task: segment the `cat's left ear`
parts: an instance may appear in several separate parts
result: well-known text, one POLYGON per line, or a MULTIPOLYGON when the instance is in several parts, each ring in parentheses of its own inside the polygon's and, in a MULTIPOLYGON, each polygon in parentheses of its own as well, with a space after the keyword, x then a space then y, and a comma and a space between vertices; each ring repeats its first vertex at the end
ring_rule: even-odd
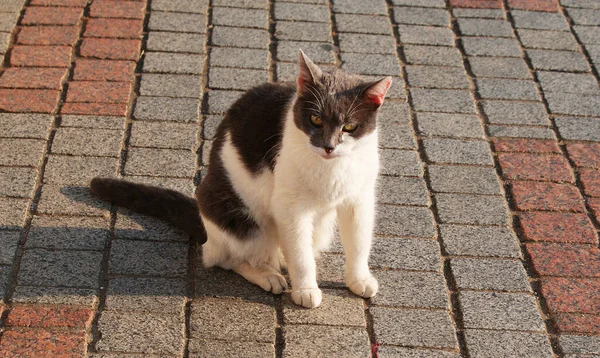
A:
POLYGON ((383 104, 386 94, 392 83, 392 77, 388 76, 370 85, 364 92, 366 99, 370 102, 380 107, 383 104))

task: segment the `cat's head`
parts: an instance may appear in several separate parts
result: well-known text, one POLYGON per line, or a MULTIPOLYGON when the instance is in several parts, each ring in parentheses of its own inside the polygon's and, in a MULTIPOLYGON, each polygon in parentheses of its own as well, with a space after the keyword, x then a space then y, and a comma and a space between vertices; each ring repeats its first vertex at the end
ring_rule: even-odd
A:
POLYGON ((299 56, 299 74, 297 80, 297 99, 293 109, 294 121, 297 127, 307 135, 312 149, 326 159, 330 159, 346 155, 361 144, 361 139, 367 138, 375 131, 378 110, 381 106, 392 81, 392 77, 386 77, 377 81, 366 81, 358 76, 349 74, 340 71, 324 72, 308 58, 301 50, 299 56))

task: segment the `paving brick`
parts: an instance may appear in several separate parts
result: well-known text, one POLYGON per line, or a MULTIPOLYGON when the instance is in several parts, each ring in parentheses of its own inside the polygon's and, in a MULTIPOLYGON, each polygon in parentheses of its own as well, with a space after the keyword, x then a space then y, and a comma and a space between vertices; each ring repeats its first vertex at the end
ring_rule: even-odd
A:
MULTIPOLYGON (((195 274, 197 282, 195 295, 203 300, 206 298, 222 298, 233 299, 238 302, 244 302, 239 299, 255 302, 261 302, 270 305, 274 304, 274 296, 266 292, 258 286, 251 283, 238 274, 230 270, 225 270, 217 267, 206 269, 201 265, 197 265, 195 274)), ((343 280, 344 272, 341 273, 342 278, 339 286, 343 287, 343 280)), ((322 275, 318 275, 319 279, 323 280, 322 275)), ((339 255, 331 255, 342 257, 342 263, 344 258, 339 255)), ((318 269, 323 267, 319 264, 318 269)), ((324 257, 328 254, 323 254, 324 257)))
POLYGON ((18 284, 23 285, 46 286, 65 286, 91 288, 96 287, 101 268, 102 252, 90 251, 52 251, 44 249, 31 249, 26 250, 22 258, 21 264, 18 276, 18 284))
POLYGON ((68 8, 46 7, 35 7, 31 6, 26 8, 21 24, 24 25, 77 25, 79 22, 83 14, 83 9, 79 8, 68 8))
POLYGON ((469 59, 469 63, 472 71, 475 77, 496 77, 503 78, 526 79, 531 79, 531 75, 525 61, 519 58, 495 57, 475 57, 471 56, 469 59))
POLYGON ((413 107, 417 111, 447 112, 452 113, 474 113, 475 110, 471 96, 469 91, 463 90, 433 89, 411 89, 410 92, 413 98, 413 107))
POLYGON ((48 67, 68 67, 70 62, 72 49, 68 46, 48 46, 18 45, 13 47, 10 58, 10 66, 17 66, 48 67))
POLYGON ((573 23, 577 25, 581 25, 600 26, 600 9, 597 10, 581 9, 572 8, 568 10, 568 16, 572 19, 573 23))
POLYGON ((77 39, 79 30, 77 26, 27 26, 21 28, 16 41, 18 44, 31 45, 65 45, 72 46, 77 39))
POLYGON ((530 48, 556 50, 565 50, 578 51, 579 47, 572 34, 568 32, 554 31, 550 31, 530 30, 522 29, 518 31, 520 39, 524 46, 530 48))
POLYGON ((0 195, 13 197, 32 198, 37 174, 37 170, 33 168, 2 167, 0 168, 0 195))
POLYGON ((439 27, 423 26, 403 25, 399 25, 398 28, 401 43, 406 44, 438 45, 453 46, 454 41, 452 32, 449 28, 439 27))
POLYGON ((583 201, 577 189, 573 186, 569 184, 561 184, 546 182, 514 182, 511 186, 517 209, 522 210, 534 210, 569 211, 584 211, 583 201))
POLYGON ((600 281, 596 278, 548 277, 543 277, 541 284, 541 291, 546 300, 548 309, 552 312, 576 312, 590 314, 596 314, 600 308, 600 281))
MULTIPOLYGON (((284 61, 296 62, 298 58, 298 49, 302 49, 305 54, 313 61, 317 63, 334 63, 335 60, 333 50, 333 46, 329 43, 308 42, 288 41, 279 41, 277 45, 277 60, 284 61)), ((264 59, 260 57, 258 58, 261 62, 264 59)), ((264 68, 266 65, 262 65, 260 68, 264 68)))
POLYGON ((144 67, 144 72, 170 73, 183 74, 201 74, 204 63, 204 57, 200 55, 190 54, 184 54, 160 52, 149 52, 145 54, 144 67))
POLYGON ((168 315, 157 313, 135 313, 112 311, 103 311, 98 322, 98 329, 101 333, 101 337, 96 344, 96 350, 101 351, 120 351, 163 354, 180 354, 183 343, 181 336, 184 329, 184 318, 180 315, 168 315))
POLYGON ((465 328, 503 329, 518 330, 544 331, 544 323, 538 311, 535 297, 531 295, 518 293, 484 292, 462 291, 459 296, 460 303, 462 308, 465 328))
POLYGON ((216 68, 212 67, 209 72, 209 87, 221 89, 238 89, 245 90, 268 81, 268 72, 263 70, 240 69, 216 68))
POLYGON ((530 292, 531 288, 527 279, 527 274, 520 260, 479 259, 465 258, 453 258, 451 261, 451 267, 456 283, 458 289, 489 290, 516 291, 523 292, 530 292))
POLYGON ((503 198, 499 196, 480 196, 461 194, 436 194, 435 196, 437 201, 440 220, 444 223, 457 224, 492 225, 502 225, 507 223, 507 209, 503 198))
MULTIPOLYGON (((265 50, 251 49, 227 48, 214 48, 211 52, 211 57, 210 62, 212 67, 230 67, 254 69, 269 70, 268 54, 265 50)), ((230 69, 229 72, 238 72, 234 69, 230 69)))
POLYGON ((438 243, 432 240, 378 237, 374 240, 370 258, 370 266, 377 268, 385 268, 415 270, 420 270, 439 271, 441 268, 439 257, 439 247, 438 243))
POLYGON ((42 195, 37 208, 37 213, 54 215, 59 214, 67 214, 87 216, 101 216, 106 215, 110 207, 110 203, 94 198, 86 187, 70 186, 44 185, 42 188, 42 195))
POLYGON ((277 20, 304 21, 329 23, 330 17, 327 6, 310 4, 290 3, 276 3, 274 7, 274 18, 277 20))
MULTIPOLYGON (((267 49, 269 45, 269 34, 266 30, 219 26, 214 26, 212 36, 212 41, 215 45, 222 46, 229 46, 247 48, 252 48, 267 49)), ((152 38, 153 34, 150 34, 150 38, 152 38)))
POLYGON ((235 91, 229 91, 213 90, 208 93, 208 113, 222 113, 226 112, 229 107, 239 98, 240 98, 243 92, 235 91))
POLYGON ((0 79, 0 87, 11 88, 29 88, 48 89, 61 90, 61 83, 65 78, 68 73, 67 69, 59 68, 42 68, 20 67, 12 67, 6 69, 0 79))
POLYGON ((534 268, 539 275, 548 276, 600 277, 600 250, 595 247, 580 245, 569 245, 537 243, 527 244, 527 251, 529 252, 534 268))
POLYGON ((31 225, 26 244, 27 249, 34 248, 81 250, 93 250, 102 251, 109 234, 108 227, 108 223, 105 218, 93 217, 59 217, 35 216, 31 225))
POLYGON ((378 130, 379 130, 379 147, 403 149, 415 149, 416 145, 414 140, 412 126, 407 122, 403 123, 399 120, 390 120, 386 119, 381 115, 383 111, 380 110, 378 130))
POLYGON ((134 113, 134 118, 141 120, 165 120, 185 122, 194 122, 198 120, 198 100, 193 98, 179 98, 157 97, 138 97, 134 113))
POLYGON ((396 6, 402 5, 409 6, 425 7, 444 8, 446 6, 443 0, 392 0, 392 4, 396 6))
POLYGON ((512 57, 522 57, 522 51, 519 43, 516 39, 502 38, 469 37, 461 38, 466 54, 470 56, 489 56, 512 57))
POLYGON ((546 335, 541 333, 520 332, 508 331, 484 330, 466 329, 465 336, 471 357, 477 358, 490 357, 490 358, 513 357, 553 357, 551 346, 546 335))
POLYGON ((61 114, 73 114, 103 116, 125 116, 126 114, 128 104, 124 103, 115 104, 105 103, 64 103, 61 109, 61 114))
POLYGON ((563 349, 566 353, 600 354, 600 340, 595 336, 586 336, 566 335, 562 335, 559 339, 560 344, 563 349))
MULTIPOLYGON (((121 239, 164 241, 188 241, 189 235, 161 220, 148 216, 129 211, 125 209, 119 209, 114 229, 116 238, 121 239)), ((173 182, 173 178, 169 182, 154 180, 142 180, 138 177, 135 178, 127 177, 130 181, 152 185, 188 193, 187 185, 181 182, 173 182)))
POLYGON ((417 207, 400 207, 396 206, 380 205, 378 211, 376 227, 375 232, 384 235, 390 235, 408 237, 433 237, 434 233, 433 226, 433 219, 431 213, 427 208, 417 207))
POLYGON ((558 0, 539 0, 535 1, 521 0, 508 0, 508 6, 513 9, 519 9, 533 11, 543 11, 554 12, 558 11, 558 0))
POLYGON ((476 80, 479 92, 482 98, 491 99, 529 100, 540 100, 535 82, 509 79, 493 79, 481 78, 476 80))
POLYGON ((39 287, 17 286, 12 296, 11 300, 16 303, 39 304, 79 305, 84 306, 91 306, 96 298, 96 289, 70 288, 46 287, 39 287))
POLYGON ((95 157, 69 156, 55 155, 49 155, 47 164, 44 175, 44 183, 51 183, 77 185, 87 186, 92 178, 97 176, 108 177, 115 176, 117 169, 117 161, 115 158, 95 157))
POLYGON ((590 71, 589 66, 583 55, 580 52, 544 50, 538 50, 532 49, 526 51, 531 60, 532 64, 535 69, 544 70, 583 72, 590 71))
POLYGON ((80 54, 83 57, 90 57, 102 59, 129 60, 138 60, 141 43, 141 40, 123 39, 116 39, 84 38, 81 45, 80 54))
POLYGON ((417 153, 413 151, 409 151, 390 149, 384 149, 380 151, 382 162, 385 163, 382 173, 391 175, 420 176, 422 173, 422 169, 418 159, 417 153))
POLYGON ((4 54, 9 44, 11 38, 11 34, 7 32, 0 32, 0 54, 4 54))
POLYGON ((456 8, 456 7, 452 9, 453 15, 458 18, 477 18, 486 19, 484 18, 491 19, 504 19, 504 11, 497 9, 487 9, 465 8, 456 8))
POLYGON ((459 18, 457 21, 461 34, 467 36, 480 36, 503 37, 514 37, 510 23, 505 21, 471 18, 459 18))
POLYGON ((566 213, 532 212, 530 213, 522 213, 519 215, 520 223, 523 233, 524 239, 530 241, 568 242, 579 243, 593 243, 597 239, 590 221, 585 214, 571 213, 566 213))
POLYGON ((192 13, 205 13, 209 1, 203 0, 157 0, 152 3, 152 10, 165 11, 175 12, 192 13))
POLYGON ((588 333, 597 334, 600 330, 600 317, 591 315, 579 314, 563 313, 553 314, 553 319, 560 332, 564 334, 566 332, 584 333, 588 333))
MULTIPOLYGON (((2 252, 0 252, 0 264, 5 265, 12 265, 14 257, 20 238, 20 231, 8 231, 2 230, 0 233, 0 244, 3 248, 2 252)), ((1 284, 4 285, 4 283, 1 284)))
POLYGON ((45 90, 29 89, 25 90, 19 89, 0 89, 0 109, 9 112, 32 112, 51 113, 55 108, 59 92, 54 90, 45 90))
POLYGON ((192 151, 142 148, 132 148, 129 152, 129 157, 125 169, 125 175, 138 175, 161 176, 186 178, 187 177, 193 177, 195 170, 196 155, 192 151))
POLYGON ((353 357, 360 356, 368 356, 371 349, 367 335, 365 330, 353 327, 330 327, 303 325, 289 325, 284 328, 284 334, 286 338, 286 345, 283 352, 283 357, 305 357, 315 353, 317 351, 325 356, 353 357))
MULTIPOLYGON (((588 116, 600 116, 600 96, 593 96, 572 94, 560 93, 555 93, 551 92, 545 94, 551 112, 564 114, 588 116)), ((584 137, 590 137, 589 135, 581 134, 579 126, 583 123, 589 123, 597 127, 595 120, 581 119, 583 120, 571 119, 567 119, 565 118, 562 123, 564 126, 564 131, 567 133, 572 132, 571 135, 580 135, 584 137)))
POLYGON ((363 300, 347 291, 329 289, 323 290, 323 301, 321 306, 315 310, 307 310, 294 304, 288 294, 283 297, 283 313, 285 324, 299 324, 338 325, 366 327, 365 315, 364 314, 363 300))
POLYGON ((126 82, 111 82, 89 81, 74 81, 69 83, 69 86, 66 97, 66 102, 91 102, 114 103, 127 103, 129 99, 129 95, 131 88, 131 84, 126 82))
POLYGON ((597 153, 600 153, 600 143, 567 143, 566 147, 570 157, 574 162, 577 166, 588 167, 600 168, 600 155, 597 153))
POLYGON ((186 284, 184 280, 169 278, 133 278, 123 277, 121 278, 115 278, 110 280, 106 296, 105 309, 110 310, 130 311, 158 312, 172 314, 176 315, 181 314, 185 302, 186 290, 186 284))
POLYGON ((342 55, 342 69, 349 72, 366 75, 385 75, 398 76, 400 73, 400 69, 397 57, 393 55, 371 54, 357 54, 350 53, 342 55))
POLYGON ((483 138, 484 134, 478 117, 473 115, 454 114, 423 112, 418 112, 417 117, 419 132, 424 136, 460 137, 483 138))
POLYGON ((242 354, 244 357, 253 358, 269 357, 275 355, 275 349, 274 345, 270 343, 248 342, 242 342, 214 340, 197 339, 193 338, 189 339, 188 350, 193 355, 206 355, 213 357, 225 358, 242 354))
POLYGON ((125 1, 105 0, 95 0, 90 7, 90 13, 91 17, 120 18, 142 19, 144 16, 145 6, 144 2, 125 1))
POLYGON ((460 68, 425 66, 406 66, 408 84, 413 87, 436 88, 463 89, 468 89, 469 85, 464 70, 460 68))
POLYGON ((0 31, 7 32, 7 33, 12 31, 12 30, 16 24, 19 17, 20 13, 14 12, 10 12, 12 13, 0 13, 0 31))
MULTIPOLYGON (((153 11, 150 16, 148 27, 151 32, 156 31, 168 31, 192 33, 204 33, 206 28, 206 16, 203 14, 193 14, 177 13, 153 11)), ((218 17, 213 19, 219 20, 218 17)), ((219 21, 215 21, 216 24, 219 21)))
POLYGON ((434 192, 468 193, 477 194, 501 194, 500 188, 500 184, 494 168, 469 166, 453 166, 431 165, 428 168, 431 185, 434 192))
POLYGON ((122 131, 98 129, 70 128, 60 128, 57 132, 52 145, 52 152, 58 154, 81 155, 109 156, 116 157, 119 155, 122 138, 122 131))
POLYGON ((483 141, 470 141, 450 139, 435 138, 437 139, 425 139, 424 142, 425 149, 428 159, 433 163, 477 164, 484 165, 493 163, 490 153, 488 144, 483 141))
MULTIPOLYGON (((600 35, 600 30, 598 27, 586 26, 573 26, 574 31, 581 42, 586 45, 593 44, 600 44, 600 40, 598 38, 600 35)), ((578 51, 578 47, 571 50, 578 51)))
POLYGON ((187 245, 175 242, 153 242, 134 240, 114 240, 112 244, 110 262, 110 266, 111 274, 118 274, 164 276, 184 276, 187 269, 187 245))
POLYGON ((218 7, 213 9, 212 23, 216 25, 235 26, 266 29, 268 27, 267 18, 268 12, 263 10, 228 8, 220 8, 218 7))
POLYGON ((491 9, 502 9, 502 2, 498 0, 475 0, 477 1, 469 0, 450 0, 450 4, 454 7, 478 8, 491 9))
POLYGON ((32 0, 29 5, 32 6, 51 6, 72 7, 85 7, 87 2, 86 0, 32 0))
POLYGON ((4 12, 8 13, 15 12, 15 13, 20 11, 23 6, 23 1, 21 0, 7 0, 0 4, 0 12, 4 13, 4 12))
POLYGON ((11 310, 6 321, 6 326, 33 327, 38 327, 43 328, 54 327, 85 328, 86 323, 91 319, 92 310, 90 308, 76 307, 50 307, 28 306, 14 306, 11 310))
POLYGON ((90 59, 78 58, 75 63, 75 67, 73 77, 73 81, 121 81, 125 82, 131 80, 134 74, 135 66, 135 62, 131 61, 100 60, 90 59))
POLYGON ((409 272, 390 270, 378 271, 374 272, 375 276, 380 284, 380 289, 378 293, 375 297, 371 298, 371 302, 376 305, 408 307, 423 308, 443 308, 447 307, 447 301, 444 278, 441 273, 423 272, 409 272))
POLYGON ((457 346, 454 329, 450 320, 449 313, 445 310, 418 310, 398 309, 379 307, 369 308, 374 318, 374 329, 380 344, 388 344, 408 346, 425 347, 454 348, 457 346))
POLYGON ((436 26, 448 26, 450 22, 449 15, 445 9, 439 9, 415 7, 394 7, 394 21, 399 24, 427 25, 436 26))
POLYGON ((556 141, 552 140, 536 139, 510 138, 493 138, 494 146, 494 150, 498 152, 514 152, 537 153, 561 153, 556 141))
POLYGON ((498 158, 504 177, 510 180, 549 180, 556 181, 573 182, 574 179, 567 159, 559 155, 551 155, 541 154, 543 155, 520 153, 508 153, 506 154, 499 154, 498 158))
MULTIPOLYGON (((187 53, 200 54, 204 53, 205 42, 205 38, 202 34, 171 32, 162 32, 152 31, 148 36, 146 47, 148 51, 182 52, 187 53)), ((214 38, 215 31, 213 34, 213 43, 215 43, 214 38)))
POLYGON ((27 166, 36 167, 40 162, 45 144, 43 141, 37 140, 11 139, 0 139, 0 152, 4 153, 0 158, 0 165, 13 166, 27 166))
POLYGON ((434 65, 441 65, 463 67, 463 60, 458 49, 450 47, 430 46, 406 45, 403 48, 407 63, 411 64, 434 65))
POLYGON ((58 356, 62 355, 75 357, 84 355, 84 350, 83 348, 85 340, 84 334, 80 332, 74 333, 57 329, 45 329, 39 330, 8 330, 3 333, 2 341, 3 345, 2 353, 7 356, 21 357, 58 356))
POLYGON ((185 97, 198 98, 200 94, 200 76, 181 75, 161 74, 144 74, 142 77, 139 91, 141 96, 155 96, 178 97, 185 97))
POLYGON ((341 33, 351 33, 353 32, 358 33, 377 34, 388 35, 392 34, 389 20, 386 17, 380 16, 360 15, 348 14, 336 14, 335 18, 337 30, 341 33))
POLYGON ((11 267, 9 266, 0 266, 0 297, 4 298, 5 294, 6 287, 8 282, 10 273, 11 271, 11 267))
POLYGON ((534 126, 515 126, 493 125, 489 125, 488 128, 489 136, 494 137, 527 138, 555 139, 555 135, 553 131, 550 127, 534 126))
POLYGON ((593 0, 561 0, 561 4, 564 6, 570 7, 583 8, 600 9, 600 4, 599 4, 593 0))
POLYGON ((370 54, 375 53, 396 54, 396 46, 394 37, 388 36, 365 34, 340 33, 338 36, 340 44, 340 49, 342 53, 365 53, 370 54))
POLYGON ((587 196, 600 197, 600 171, 592 169, 581 168, 578 170, 580 175, 580 179, 584 187, 584 191, 587 196))
POLYGON ((515 10, 511 12, 516 28, 534 29, 557 30, 568 31, 569 27, 562 14, 558 13, 551 13, 515 10))
POLYGON ((535 125, 550 125, 549 119, 543 104, 538 102, 524 102, 502 101, 491 101, 487 100, 482 102, 483 109, 490 123, 495 124, 512 124, 535 125))
MULTIPOLYGON (((233 7, 246 8, 267 9, 268 7, 268 2, 264 0, 232 0, 234 1, 226 0, 216 0, 213 4, 213 6, 222 7, 233 7)), ((303 2, 319 3, 325 3, 321 0, 315 1, 305 1, 303 2)), ((302 2, 304 1, 297 1, 302 2)))
POLYGON ((440 225, 441 235, 444 246, 449 255, 483 256, 519 258, 521 256, 517 238, 513 231, 506 227, 484 227, 470 226, 448 225, 440 225))
POLYGON ((141 38, 143 23, 141 20, 123 19, 92 18, 87 21, 84 37, 117 38, 141 38))
POLYGON ((563 139, 576 140, 599 141, 600 129, 600 120, 592 118, 558 117, 555 120, 561 136, 563 139))
POLYGON ((428 206, 428 196, 424 181, 420 178, 404 177, 380 176, 378 180, 378 188, 380 195, 378 195, 378 202, 386 204, 394 204, 415 205, 428 206))
POLYGON ((436 350, 425 349, 419 348, 413 348, 392 346, 382 345, 377 345, 377 351, 378 357, 386 358, 389 357, 396 357, 431 358, 456 358, 460 357, 460 354, 454 351, 436 350))
POLYGON ((173 123, 163 122, 144 122, 138 121, 133 124, 130 142, 131 146, 174 149, 182 149, 195 150, 197 146, 195 135, 196 129, 196 124, 173 123))
POLYGON ((374 2, 366 3, 361 1, 353 0, 335 0, 333 3, 333 11, 336 13, 368 14, 387 15, 386 3, 383 1, 378 0, 374 2))

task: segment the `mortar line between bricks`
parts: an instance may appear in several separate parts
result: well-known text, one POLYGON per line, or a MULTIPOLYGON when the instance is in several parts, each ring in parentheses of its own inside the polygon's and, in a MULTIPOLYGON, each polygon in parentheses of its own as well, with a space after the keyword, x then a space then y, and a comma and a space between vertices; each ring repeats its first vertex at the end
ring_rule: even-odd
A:
MULTIPOLYGON (((508 216, 511 222, 512 228, 519 239, 519 248, 523 259, 522 263, 526 271, 530 285, 536 299, 536 303, 538 311, 544 321, 545 332, 550 342, 553 355, 560 357, 562 353, 558 345, 558 341, 553 330, 553 325, 546 305, 543 300, 532 263, 525 246, 524 240, 514 209, 514 204, 510 192, 506 187, 507 183, 503 178, 502 171, 494 144, 490 137, 489 128, 489 120, 484 112, 474 73, 471 69, 466 52, 460 39, 460 33, 457 20, 451 13, 452 29, 457 38, 455 41, 457 47, 463 57, 463 63, 470 85, 475 104, 482 126, 485 137, 489 144, 496 174, 501 185, 501 190, 507 204, 508 216)), ((508 9, 507 1, 503 0, 502 3, 505 14, 506 21, 510 24, 513 34, 519 41, 523 58, 528 61, 526 53, 522 43, 516 34, 514 23, 508 9)), ((539 83, 534 73, 530 73, 536 84, 539 91, 539 83)), ((531 64, 528 62, 527 65, 531 70, 531 64)))
POLYGON ((419 159, 423 166, 423 177, 427 190, 430 204, 429 208, 433 217, 434 235, 435 239, 438 243, 440 257, 450 312, 448 312, 452 323, 455 329, 455 336, 461 357, 469 358, 470 356, 466 342, 464 331, 464 324, 462 320, 462 313, 458 299, 455 279, 450 268, 450 263, 447 252, 445 251, 440 229, 439 225, 440 219, 437 212, 437 204, 429 175, 427 158, 423 142, 419 135, 419 130, 411 94, 408 85, 406 63, 406 59, 397 24, 394 21, 394 8, 391 0, 386 0, 388 14, 396 44, 396 50, 401 70, 401 76, 404 85, 410 121, 419 159))

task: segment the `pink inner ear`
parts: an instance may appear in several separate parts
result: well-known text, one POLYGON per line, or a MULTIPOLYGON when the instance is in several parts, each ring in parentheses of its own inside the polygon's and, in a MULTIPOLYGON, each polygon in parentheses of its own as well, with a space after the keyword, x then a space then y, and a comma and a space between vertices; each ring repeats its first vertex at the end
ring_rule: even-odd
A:
POLYGON ((367 100, 371 102, 376 105, 381 105, 384 101, 385 96, 391 84, 391 80, 382 80, 370 88, 367 92, 367 100))
POLYGON ((368 100, 374 104, 379 105, 380 105, 383 103, 385 95, 385 93, 381 94, 369 94, 367 98, 368 100))

